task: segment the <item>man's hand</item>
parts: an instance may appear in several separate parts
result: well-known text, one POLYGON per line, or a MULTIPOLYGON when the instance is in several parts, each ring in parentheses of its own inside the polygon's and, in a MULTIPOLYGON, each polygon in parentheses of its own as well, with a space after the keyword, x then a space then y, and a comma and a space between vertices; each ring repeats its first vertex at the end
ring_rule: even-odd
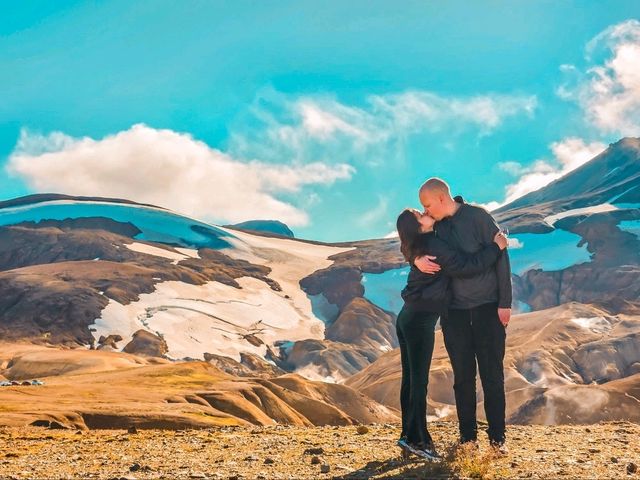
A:
POLYGON ((422 272, 426 274, 434 274, 441 270, 441 266, 436 263, 432 261, 438 257, 426 255, 422 255, 424 256, 417 257, 414 262, 415 266, 422 272))
POLYGON ((506 329, 508 325, 510 320, 511 314, 511 308, 498 308, 498 314, 500 321, 506 329))

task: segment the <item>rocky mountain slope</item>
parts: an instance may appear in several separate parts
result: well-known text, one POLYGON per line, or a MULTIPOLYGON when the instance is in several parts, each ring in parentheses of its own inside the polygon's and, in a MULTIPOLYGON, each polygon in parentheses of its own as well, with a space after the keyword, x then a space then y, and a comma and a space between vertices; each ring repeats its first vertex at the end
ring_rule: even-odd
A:
POLYGON ((159 358, 151 358, 117 352, 68 349, 22 344, 0 343, 0 374, 7 379, 20 381, 38 377, 45 385, 21 385, 0 387, 1 425, 48 424, 54 422, 63 427, 82 429, 113 428, 203 428, 218 425, 272 425, 277 423, 302 426, 323 425, 349 425, 362 423, 393 422, 398 420, 397 412, 381 405, 349 387, 332 383, 310 381, 299 375, 268 371, 268 365, 254 365, 249 376, 240 371, 230 371, 231 362, 222 367, 215 362, 173 362, 159 358), (263 367, 261 376, 253 372, 263 367))
MULTIPOLYGON (((516 316, 508 327, 505 363, 505 383, 507 395, 507 418, 510 423, 527 424, 531 423, 550 424, 593 423, 605 420, 625 420, 640 422, 640 352, 638 341, 640 322, 636 316, 610 314, 606 311, 593 306, 571 303, 563 306, 516 316)), ((401 376, 399 350, 393 350, 349 379, 344 383, 386 405, 399 408, 398 394, 401 376)), ((430 375, 428 413, 432 419, 455 419, 455 399, 453 395, 453 376, 440 330, 438 331, 430 375)), ((479 417, 483 418, 482 393, 479 387, 479 417)))
POLYGON ((301 370, 311 378, 346 378, 394 346, 393 317, 359 296, 339 306, 340 322, 325 316, 320 305, 299 286, 302 280, 334 264, 331 256, 359 248, 353 245, 333 246, 213 226, 152 206, 86 198, 34 196, 5 203, 0 213, 0 303, 0 332, 5 340, 20 340, 142 353, 136 349, 142 331, 161 347, 151 350, 173 359, 189 358, 204 359, 206 355, 222 355, 238 361, 241 354, 254 354, 290 371, 301 370), (332 345, 330 357, 321 358, 328 345, 332 345))
POLYGON ((529 308, 536 310, 559 305, 571 301, 594 303, 608 308, 613 312, 634 312, 639 298, 638 267, 640 260, 640 139, 626 138, 616 143, 584 165, 540 190, 531 193, 494 212, 497 219, 514 233, 515 244, 510 253, 516 264, 514 292, 517 299, 529 308))
MULTIPOLYGON (((535 227, 539 230, 549 230, 553 228, 554 214, 566 214, 573 210, 607 205, 619 208, 632 207, 640 203, 640 166, 638 154, 640 147, 640 138, 623 138, 585 164, 561 178, 538 190, 525 195, 500 208, 495 212, 502 221, 513 221, 513 227, 531 232, 535 227)), ((573 211, 572 216, 579 214, 573 211)))

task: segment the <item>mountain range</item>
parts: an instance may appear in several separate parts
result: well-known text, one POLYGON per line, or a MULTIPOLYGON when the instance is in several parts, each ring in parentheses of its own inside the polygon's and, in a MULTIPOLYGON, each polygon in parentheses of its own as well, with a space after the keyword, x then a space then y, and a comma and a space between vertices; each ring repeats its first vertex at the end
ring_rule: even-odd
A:
MULTIPOLYGON (((143 426, 244 423, 342 424, 397 420, 400 365, 394 324, 408 270, 394 238, 330 244, 295 238, 286 225, 266 220, 218 227, 161 207, 117 199, 39 193, 0 203, 0 379, 44 378, 44 387, 1 387, 0 404, 7 405, 4 423, 51 421, 94 428, 132 423, 143 426), (30 402, 22 401, 21 388, 33 391, 30 402)), ((516 314, 508 330, 506 368, 509 422, 516 423, 588 423, 601 420, 640 419, 640 139, 624 138, 566 176, 493 212, 499 223, 509 228, 516 314)), ((429 415, 433 418, 455 418, 451 370, 438 332, 429 389, 429 415)))

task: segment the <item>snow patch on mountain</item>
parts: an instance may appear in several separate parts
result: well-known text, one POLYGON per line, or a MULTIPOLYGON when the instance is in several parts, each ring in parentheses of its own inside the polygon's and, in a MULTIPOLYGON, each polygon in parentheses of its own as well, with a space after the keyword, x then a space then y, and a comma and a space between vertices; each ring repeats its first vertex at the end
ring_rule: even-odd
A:
POLYGON ((223 230, 217 226, 190 218, 175 212, 157 207, 133 204, 102 201, 54 200, 0 209, 0 225, 9 225, 26 221, 39 222, 43 220, 63 220, 70 218, 104 217, 120 222, 133 224, 142 232, 135 236, 135 240, 142 240, 179 245, 192 248, 208 247, 215 249, 229 247, 226 236, 234 237, 235 233, 227 230, 223 230))
POLYGON ((611 329, 611 325, 609 321, 603 317, 593 317, 589 318, 575 318, 570 321, 584 329, 589 330, 595 333, 606 333, 611 329))
POLYGON ((138 242, 133 243, 124 245, 130 250, 150 255, 159 256, 164 258, 171 259, 173 264, 177 264, 181 260, 188 258, 199 258, 198 254, 196 249, 180 248, 175 249, 182 253, 173 252, 169 250, 138 242))
POLYGON ((618 210, 619 208, 609 203, 604 203, 602 204, 569 210, 545 217, 544 221, 553 227, 556 222, 561 219, 566 217, 582 215, 587 215, 597 213, 601 213, 618 210))
POLYGON ((266 288, 264 282, 250 277, 238 278, 241 290, 215 281, 201 285, 193 285, 177 281, 162 282, 156 285, 156 290, 149 294, 141 294, 139 301, 123 305, 111 299, 91 328, 96 339, 103 335, 120 334, 127 342, 137 330, 144 329, 163 337, 169 349, 168 356, 175 359, 188 358, 203 358, 205 352, 228 356, 240 362, 240 352, 249 352, 265 357, 267 345, 273 345, 276 341, 286 339, 294 341, 309 338, 324 338, 324 323, 307 315, 301 315, 296 305, 284 298, 282 293, 266 288))
MULTIPOLYGON (((163 337, 169 349, 168 356, 172 358, 203 358, 205 352, 231 357, 239 361, 241 352, 254 353, 264 358, 268 346, 275 348, 276 342, 324 338, 325 322, 314 314, 310 298, 300 288, 299 281, 317 270, 330 266, 333 262, 328 257, 351 249, 326 246, 286 239, 262 237, 241 232, 234 232, 224 239, 231 242, 233 247, 220 250, 228 256, 272 268, 269 276, 279 284, 282 291, 271 290, 263 281, 248 276, 237 279, 240 289, 217 282, 209 282, 203 285, 193 285, 177 281, 160 282, 153 293, 139 295, 139 301, 123 305, 112 299, 91 328, 96 339, 103 335, 120 334, 127 342, 137 330, 144 329, 163 337)), ((126 247, 140 252, 172 259, 174 263, 188 257, 197 258, 197 249, 180 248, 177 253, 135 241, 126 247)))

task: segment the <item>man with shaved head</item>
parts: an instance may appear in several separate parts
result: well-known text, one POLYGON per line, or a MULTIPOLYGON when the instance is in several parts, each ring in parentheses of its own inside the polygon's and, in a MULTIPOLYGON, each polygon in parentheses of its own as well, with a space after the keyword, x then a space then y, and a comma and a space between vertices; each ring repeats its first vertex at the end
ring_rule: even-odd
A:
MULTIPOLYGON (((505 399, 503 362, 505 351, 506 328, 510 320, 512 296, 511 275, 509 259, 506 250, 493 268, 469 277, 455 277, 451 279, 452 299, 447 315, 441 318, 441 327, 454 374, 454 387, 461 443, 477 442, 476 401, 476 363, 479 372, 484 394, 484 404, 488 425, 488 434, 491 445, 505 453, 505 399)), ((437 221, 434 228, 437 235, 454 248, 470 254, 475 254, 491 243, 499 229, 494 219, 485 209, 465 203, 461 197, 452 197, 448 184, 439 178, 430 178, 420 188, 419 197, 425 212, 437 221)), ((416 259, 415 266, 425 273, 433 273, 440 270, 436 258, 427 256, 416 259)))

